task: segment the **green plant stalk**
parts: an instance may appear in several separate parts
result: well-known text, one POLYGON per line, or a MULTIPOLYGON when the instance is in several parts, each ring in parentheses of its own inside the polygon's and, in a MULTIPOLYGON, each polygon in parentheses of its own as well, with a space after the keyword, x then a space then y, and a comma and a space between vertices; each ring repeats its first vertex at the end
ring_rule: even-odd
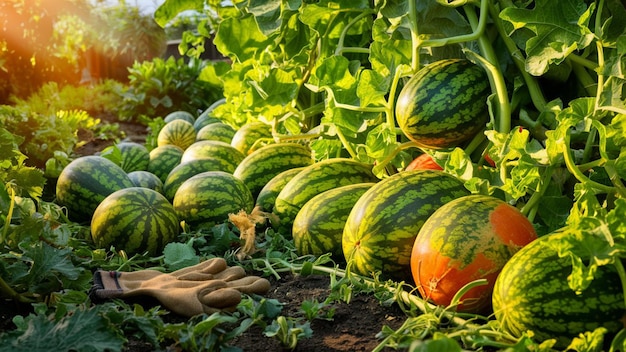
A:
POLYGON ((0 245, 4 244, 8 235, 9 227, 10 229, 11 220, 13 215, 15 204, 15 191, 12 186, 7 188, 9 193, 10 198, 10 202, 8 211, 6 215, 6 220, 4 225, 2 231, 0 238, 0 245))
POLYGON ((536 213, 540 200, 543 196, 548 188, 554 170, 554 166, 549 166, 545 172, 542 176, 540 180, 539 189, 533 193, 525 205, 519 210, 532 222, 536 213))
POLYGON ((569 142, 570 136, 568 132, 564 138, 563 145, 563 153, 564 161, 569 172, 579 181, 583 183, 587 183, 598 190, 605 193, 612 193, 616 191, 615 187, 608 186, 594 181, 586 177, 579 169, 575 163, 572 157, 569 142))
MULTIPOLYGON (((519 49, 513 40, 509 37, 505 31, 501 20, 500 20, 498 12, 494 4, 490 2, 489 7, 490 14, 495 26, 513 61, 525 82, 533 104, 538 111, 544 111, 547 104, 546 100, 536 79, 527 72, 525 68, 525 59, 522 52, 519 49)), ((508 4, 507 4, 507 6, 513 6, 508 4)))
POLYGON ((345 137, 343 133, 339 127, 337 125, 337 128, 335 129, 337 136, 341 142, 344 147, 353 159, 357 157, 357 153, 349 142, 345 137))
POLYGON ((381 172, 397 155, 399 153, 403 150, 411 148, 416 148, 418 147, 417 143, 413 142, 414 141, 410 141, 401 144, 396 148, 388 155, 386 156, 384 160, 377 164, 373 169, 374 174, 377 174, 381 172))
POLYGON ((343 29, 340 35, 337 47, 335 51, 335 55, 341 55, 345 52, 360 53, 368 53, 370 52, 369 48, 351 47, 345 47, 344 45, 345 37, 349 29, 357 22, 361 19, 374 13, 371 9, 370 11, 365 11, 360 14, 350 21, 343 29))
MULTIPOLYGON (((252 264, 259 270, 263 270, 262 265, 265 269, 269 269, 277 279, 281 278, 279 272, 286 271, 298 273, 306 266, 307 272, 313 272, 336 275, 342 278, 349 277, 357 278, 366 285, 372 288, 379 288, 383 287, 393 293, 397 291, 391 287, 382 286, 372 279, 361 276, 336 267, 332 268, 320 265, 311 264, 310 262, 303 264, 294 264, 282 259, 274 258, 260 258, 258 259, 251 259, 252 264), (283 269, 277 269, 272 266, 272 262, 282 265, 283 269)), ((422 312, 434 311, 438 307, 420 298, 404 290, 400 290, 399 297, 403 302, 414 305, 422 312)), ((469 323, 467 319, 460 318, 456 312, 447 311, 446 316, 453 324, 460 326, 466 326, 478 328, 479 325, 469 323)))
MULTIPOLYGON (((489 65, 485 65, 492 84, 492 88, 497 98, 498 103, 497 130, 502 133, 509 133, 511 126, 511 108, 505 81, 503 76, 498 67, 498 63, 497 56, 489 39, 485 34, 483 27, 478 38, 478 44, 482 53, 489 65)), ((472 28, 476 33, 480 28, 480 22, 476 15, 472 5, 465 5, 463 7, 472 28)), ((487 17, 487 6, 481 4, 481 17, 487 17)))

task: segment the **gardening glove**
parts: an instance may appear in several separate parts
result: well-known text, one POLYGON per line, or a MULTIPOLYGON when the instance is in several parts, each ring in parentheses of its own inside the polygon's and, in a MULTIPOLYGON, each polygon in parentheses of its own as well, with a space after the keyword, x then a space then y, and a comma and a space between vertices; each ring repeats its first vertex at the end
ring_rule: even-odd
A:
POLYGON ((246 276, 245 270, 239 266, 230 267, 223 258, 213 258, 192 266, 169 273, 149 269, 132 272, 125 272, 97 270, 94 274, 94 284, 91 293, 98 298, 122 298, 140 296, 151 296, 157 299, 165 307, 178 314, 189 317, 203 313, 210 314, 219 311, 234 311, 241 300, 241 294, 264 294, 271 288, 268 280, 255 276, 246 276))

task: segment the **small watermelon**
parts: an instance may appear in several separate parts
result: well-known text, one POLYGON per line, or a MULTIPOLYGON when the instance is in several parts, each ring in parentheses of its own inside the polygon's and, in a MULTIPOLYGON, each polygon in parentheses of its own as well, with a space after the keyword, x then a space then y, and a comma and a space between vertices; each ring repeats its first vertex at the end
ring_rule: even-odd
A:
POLYGON ((181 163, 193 160, 207 158, 212 158, 219 159, 230 165, 229 169, 224 171, 233 173, 239 164, 244 159, 244 155, 229 144, 221 141, 209 140, 205 140, 203 141, 196 141, 185 150, 181 158, 181 163))
POLYGON ((472 138, 480 131, 484 129, 489 117, 487 99, 491 91, 488 77, 484 69, 468 60, 458 59, 446 59, 431 63, 418 71, 402 88, 396 103, 395 112, 397 123, 404 134, 411 140, 423 147, 434 149, 443 148, 452 148, 472 138))
POLYGON ((283 188, 276 199, 273 212, 278 218, 280 222, 279 230, 283 230, 287 233, 291 232, 295 217, 305 203, 318 194, 324 191, 341 186, 359 183, 377 182, 379 180, 372 172, 372 165, 365 164, 352 159, 342 158, 336 158, 320 161, 311 165, 307 166, 290 180, 283 188))
POLYGON ((245 124, 238 129, 232 138, 230 144, 245 155, 246 155, 263 146, 274 142, 270 125, 267 124, 260 121, 253 121, 245 124))
POLYGON ((261 190, 273 177, 286 170, 298 167, 302 167, 312 165, 314 161, 311 149, 301 144, 284 142, 280 143, 270 144, 260 148, 245 157, 239 164, 233 173, 234 176, 242 180, 248 187, 256 199, 261 190))
POLYGON ((163 184, 164 194, 169 201, 173 200, 175 194, 182 183, 191 177, 203 172, 212 171, 223 171, 228 172, 232 167, 221 159, 213 158, 204 158, 202 159, 197 159, 184 162, 176 166, 168 175, 164 183, 163 184))
POLYGON ((95 210, 102 200, 112 193, 118 190, 135 186, 127 174, 122 168, 113 162, 103 157, 92 155, 79 157, 68 164, 61 172, 58 178, 56 188, 56 200, 59 205, 65 206, 68 210, 68 215, 71 220, 78 222, 82 222, 90 220, 95 210))
POLYGON ((128 176, 135 186, 148 188, 156 191, 163 194, 163 182, 154 174, 148 171, 139 170, 128 173, 128 176))
POLYGON ((256 201, 256 205, 259 206, 261 211, 268 212, 272 212, 274 208, 276 199, 279 193, 290 180, 301 171, 305 168, 303 167, 289 169, 280 173, 267 182, 258 195, 256 201))
POLYGON ((227 221, 229 213, 238 213, 241 209, 250 214, 254 206, 254 200, 249 190, 243 182, 229 173, 221 171, 208 171, 191 177, 180 185, 173 199, 173 205, 180 220, 198 228, 209 227, 227 221))
POLYGON ((196 137, 196 141, 205 140, 214 140, 221 141, 226 143, 230 143, 232 139, 236 132, 234 128, 227 124, 220 122, 207 125, 201 128, 197 133, 196 137))
POLYGON ((173 145, 162 145, 164 146, 157 147, 150 151, 150 158, 147 171, 151 172, 156 175, 164 183, 171 170, 181 163, 183 151, 180 147, 173 145))
POLYGON ((180 225, 175 211, 171 203, 160 193, 144 187, 131 187, 114 192, 105 198, 95 210, 91 223, 91 232, 92 238, 97 247, 108 249, 111 245, 117 250, 123 250, 130 254, 141 254, 145 252, 152 256, 158 255, 165 245, 175 239, 179 232, 180 225))
POLYGON ((148 167, 150 159, 150 154, 148 150, 144 145, 134 142, 121 142, 116 144, 116 146, 119 150, 121 155, 121 159, 120 164, 121 168, 128 173, 131 172, 141 170, 145 171, 148 167))
POLYGON ((330 252, 334 261, 343 261, 342 238, 345 225, 348 216, 356 201, 375 183, 361 183, 350 185, 342 186, 325 191, 315 196, 305 203, 296 216, 294 221, 292 234, 295 246, 299 255, 312 255, 319 256, 330 252))
POLYGON ((157 136, 157 146, 170 145, 174 145, 179 147, 184 150, 196 141, 196 132, 192 123, 181 119, 175 119, 162 127, 157 136))
POLYGON ((192 124, 196 123, 195 122, 195 118, 194 115, 187 111, 179 110, 181 111, 174 111, 165 116, 164 120, 165 124, 178 119, 184 120, 192 124))

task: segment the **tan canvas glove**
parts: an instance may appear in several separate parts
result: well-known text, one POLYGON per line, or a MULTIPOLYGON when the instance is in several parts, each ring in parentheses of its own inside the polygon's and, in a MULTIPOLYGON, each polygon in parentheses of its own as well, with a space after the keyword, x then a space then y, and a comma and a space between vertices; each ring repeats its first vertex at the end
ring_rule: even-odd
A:
POLYGON ((122 298, 146 295, 154 297, 165 307, 178 314, 186 316, 192 316, 203 313, 209 314, 221 310, 233 311, 241 300, 241 294, 264 294, 271 288, 268 280, 255 276, 246 276, 245 270, 239 266, 230 267, 223 258, 213 258, 192 266, 169 273, 165 273, 155 270, 141 270, 133 272, 104 271, 100 269, 94 273, 94 285, 91 293, 98 298, 122 298))

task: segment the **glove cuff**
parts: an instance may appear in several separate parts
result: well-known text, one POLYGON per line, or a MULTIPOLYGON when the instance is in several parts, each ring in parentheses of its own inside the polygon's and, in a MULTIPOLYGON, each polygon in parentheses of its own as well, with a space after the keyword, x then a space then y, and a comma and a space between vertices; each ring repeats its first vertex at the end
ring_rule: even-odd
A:
POLYGON ((113 298, 118 298, 123 296, 124 292, 118 280, 122 273, 115 271, 111 271, 97 270, 93 276, 93 285, 89 293, 89 296, 94 297, 94 296, 100 299, 113 298))

